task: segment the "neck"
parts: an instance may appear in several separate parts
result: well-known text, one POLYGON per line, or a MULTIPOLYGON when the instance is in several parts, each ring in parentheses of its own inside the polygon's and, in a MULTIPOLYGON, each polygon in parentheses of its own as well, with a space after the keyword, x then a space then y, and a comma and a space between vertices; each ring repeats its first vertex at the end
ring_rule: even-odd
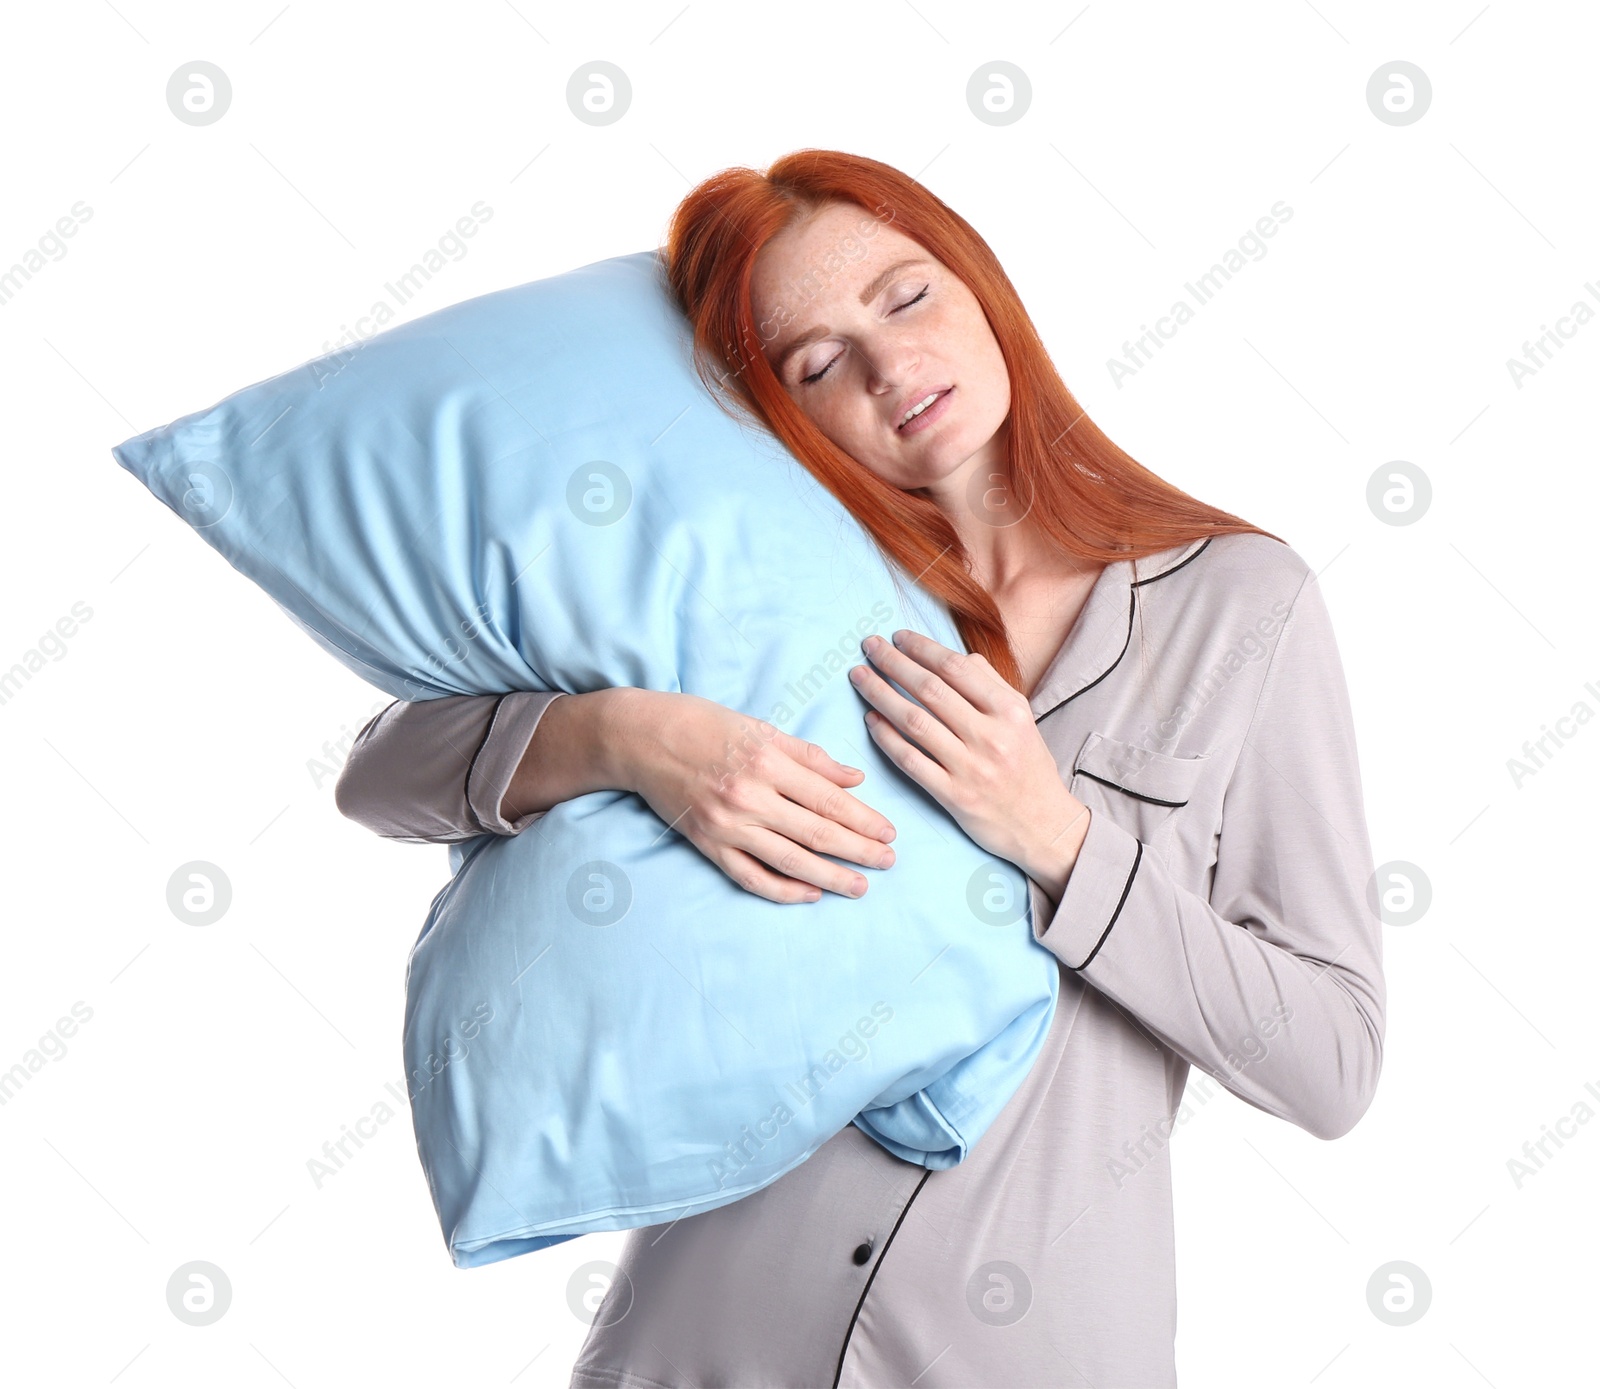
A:
POLYGON ((993 595, 1001 595, 1021 579, 1043 573, 1076 573, 1086 568, 1063 553, 1012 489, 1006 464, 975 461, 939 486, 925 489, 953 526, 966 552, 975 578, 993 595))

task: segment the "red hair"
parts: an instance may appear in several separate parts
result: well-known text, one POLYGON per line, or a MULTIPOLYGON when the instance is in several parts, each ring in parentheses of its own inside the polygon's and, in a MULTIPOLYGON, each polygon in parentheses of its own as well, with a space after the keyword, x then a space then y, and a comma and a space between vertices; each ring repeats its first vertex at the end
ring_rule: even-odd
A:
POLYGON ((776 436, 864 527, 886 557, 946 604, 968 649, 982 653, 1001 676, 1020 690, 1022 678, 998 606, 969 570, 966 551, 949 519, 933 500, 884 481, 828 439, 790 397, 764 355, 749 296, 754 262, 762 246, 785 227, 832 202, 853 203, 919 244, 966 284, 982 306, 1005 360, 1011 394, 1007 450, 1014 490, 1056 545, 1076 559, 1102 564, 1139 557, 1211 535, 1251 532, 1282 539, 1196 499, 1144 468, 1109 439, 1081 409, 1055 368, 1015 289, 989 246, 971 225, 915 180, 881 161, 837 151, 804 148, 780 158, 764 172, 742 167, 722 170, 696 186, 673 211, 665 245, 665 269, 672 292, 693 328, 696 368, 715 398, 743 407, 776 436))

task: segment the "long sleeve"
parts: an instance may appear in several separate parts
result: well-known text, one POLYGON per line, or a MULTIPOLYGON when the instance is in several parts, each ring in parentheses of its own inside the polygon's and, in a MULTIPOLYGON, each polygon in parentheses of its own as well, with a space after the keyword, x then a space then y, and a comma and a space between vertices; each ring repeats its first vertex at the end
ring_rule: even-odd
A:
MULTIPOLYGON (((1035 913, 1035 937, 1071 969, 1126 1010, 1172 1049, 1251 1104, 1327 1140, 1348 1132, 1369 1107, 1381 1069, 1386 993, 1381 964, 1381 924, 1367 898, 1373 868, 1348 691, 1329 616, 1314 576, 1307 576, 1285 621, 1226 791, 1209 901, 1176 883, 1163 861, 1109 816, 1094 813, 1057 908, 1035 913)), ((1036 903, 1050 903, 1035 883, 1036 903)))
POLYGON ((389 704, 360 730, 336 784, 335 801, 340 812, 383 837, 406 842, 453 843, 486 834, 516 835, 547 813, 539 810, 507 822, 500 810, 503 797, 546 709, 562 692, 517 691, 502 695, 467 695, 389 704))

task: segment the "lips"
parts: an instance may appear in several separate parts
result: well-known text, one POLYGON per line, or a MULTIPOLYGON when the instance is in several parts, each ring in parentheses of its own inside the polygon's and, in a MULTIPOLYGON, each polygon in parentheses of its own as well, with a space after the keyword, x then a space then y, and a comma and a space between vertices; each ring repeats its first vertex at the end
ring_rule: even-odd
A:
POLYGON ((901 419, 896 425, 897 431, 903 431, 906 427, 938 407, 939 402, 949 393, 950 388, 945 388, 934 392, 926 391, 908 402, 901 412, 901 419), (927 399, 930 394, 935 397, 922 412, 908 420, 904 418, 905 410, 919 404, 922 400, 927 399))

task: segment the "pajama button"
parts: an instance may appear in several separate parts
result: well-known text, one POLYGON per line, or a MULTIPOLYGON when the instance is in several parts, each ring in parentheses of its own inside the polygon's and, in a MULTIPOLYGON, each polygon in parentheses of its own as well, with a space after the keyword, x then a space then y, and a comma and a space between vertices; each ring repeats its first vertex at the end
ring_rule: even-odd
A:
POLYGON ((853 1260, 855 1264, 860 1265, 865 1264, 871 1256, 872 1250, 872 1244, 865 1242, 857 1247, 853 1254, 853 1260))

